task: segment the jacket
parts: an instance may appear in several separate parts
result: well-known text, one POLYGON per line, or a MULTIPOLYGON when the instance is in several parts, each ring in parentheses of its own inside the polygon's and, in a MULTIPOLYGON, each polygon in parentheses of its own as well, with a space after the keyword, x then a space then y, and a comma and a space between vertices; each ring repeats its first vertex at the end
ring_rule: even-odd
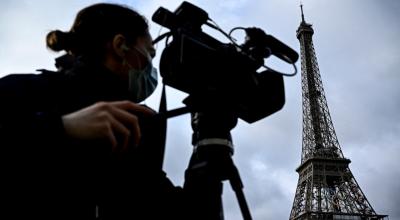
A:
MULTIPOLYGON (((103 66, 88 61, 77 59, 72 66, 57 72, 42 70, 41 74, 11 74, 0 79, 0 118, 1 194, 0 198, 2 206, 0 214, 10 216, 14 219, 147 219, 170 218, 178 213, 182 203, 181 189, 173 185, 159 167, 153 165, 154 159, 151 150, 161 146, 152 146, 161 143, 156 141, 162 131, 157 120, 144 120, 140 118, 143 137, 139 148, 123 155, 111 154, 111 147, 106 143, 98 141, 76 141, 66 136, 61 117, 66 114, 76 111, 100 101, 113 101, 129 99, 127 83, 103 66)), ((3 220, 11 217, 1 216, 3 220)))

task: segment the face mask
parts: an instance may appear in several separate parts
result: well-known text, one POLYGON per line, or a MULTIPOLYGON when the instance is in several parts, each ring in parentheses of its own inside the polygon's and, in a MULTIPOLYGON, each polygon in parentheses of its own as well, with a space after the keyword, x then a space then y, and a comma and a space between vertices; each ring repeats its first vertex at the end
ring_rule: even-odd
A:
MULTIPOLYGON (((157 69, 153 67, 152 63, 152 59, 149 53, 146 49, 141 49, 136 47, 134 48, 148 59, 148 63, 146 67, 140 70, 132 67, 130 67, 129 73, 129 90, 130 96, 133 102, 138 103, 144 100, 152 94, 156 88, 158 82, 157 73, 157 69)), ((125 46, 126 51, 131 49, 125 46)))

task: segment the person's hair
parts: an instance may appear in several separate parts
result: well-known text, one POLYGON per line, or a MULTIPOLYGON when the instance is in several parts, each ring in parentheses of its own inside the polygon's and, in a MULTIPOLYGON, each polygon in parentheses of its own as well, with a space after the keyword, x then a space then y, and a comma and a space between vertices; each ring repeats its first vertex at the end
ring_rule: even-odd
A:
POLYGON ((48 48, 56 52, 64 50, 76 56, 82 55, 97 59, 101 59, 105 56, 107 42, 111 41, 115 35, 120 34, 126 37, 128 41, 134 42, 139 36, 145 36, 148 32, 148 26, 146 18, 145 18, 136 11, 125 6, 115 4, 103 3, 92 5, 81 10, 77 15, 70 31, 66 32, 55 30, 48 33, 46 37, 46 43, 48 48))

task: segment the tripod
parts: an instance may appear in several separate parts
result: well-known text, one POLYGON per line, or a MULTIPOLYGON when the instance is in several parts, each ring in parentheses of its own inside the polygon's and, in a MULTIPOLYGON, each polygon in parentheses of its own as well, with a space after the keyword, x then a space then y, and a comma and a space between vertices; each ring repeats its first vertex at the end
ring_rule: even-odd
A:
POLYGON ((238 170, 234 164, 232 157, 234 151, 232 141, 230 130, 236 126, 237 122, 237 118, 232 112, 219 109, 220 110, 207 110, 195 112, 191 114, 193 134, 192 141, 194 148, 188 167, 185 173, 185 180, 184 189, 190 199, 191 204, 188 205, 191 219, 196 220, 224 220, 222 201, 223 181, 229 180, 232 188, 236 195, 242 214, 244 220, 252 220, 251 216, 243 191, 243 187, 238 170))

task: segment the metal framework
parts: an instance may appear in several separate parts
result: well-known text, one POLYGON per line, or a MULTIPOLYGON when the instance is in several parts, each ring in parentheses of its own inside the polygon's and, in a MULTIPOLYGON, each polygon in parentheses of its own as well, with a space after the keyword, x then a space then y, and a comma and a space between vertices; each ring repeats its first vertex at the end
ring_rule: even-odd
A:
POLYGON ((302 95, 303 124, 302 147, 301 164, 296 170, 299 174, 299 179, 289 220, 340 219, 363 220, 376 220, 385 219, 387 215, 378 215, 374 210, 368 201, 350 170, 348 165, 351 161, 343 156, 333 125, 330 115, 321 79, 315 51, 313 45, 312 38, 313 32, 312 25, 305 22, 302 5, 301 7, 302 17, 302 21, 297 31, 297 37, 300 41, 301 49, 302 95))

